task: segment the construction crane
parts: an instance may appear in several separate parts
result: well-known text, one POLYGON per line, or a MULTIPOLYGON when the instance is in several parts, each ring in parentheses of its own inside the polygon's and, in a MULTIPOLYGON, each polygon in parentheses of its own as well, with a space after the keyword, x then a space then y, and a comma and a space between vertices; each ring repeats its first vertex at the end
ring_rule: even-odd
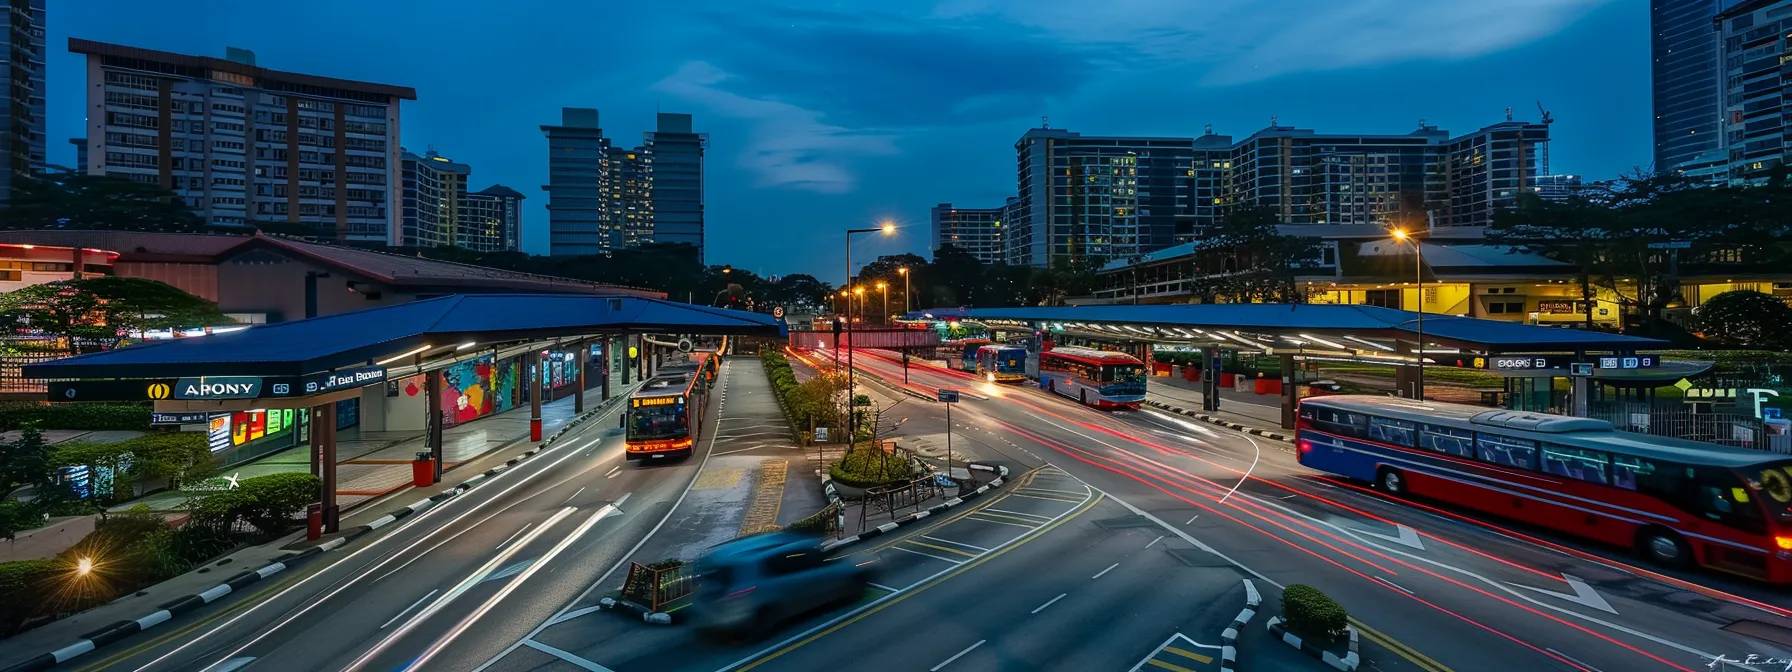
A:
MULTIPOLYGON (((1549 169, 1549 152, 1550 142, 1546 139, 1543 144, 1541 154, 1541 169, 1540 174, 1545 175, 1550 174, 1549 169)), ((1553 124, 1554 120, 1552 114, 1542 106, 1541 102, 1537 100, 1537 106, 1540 112, 1540 121, 1546 128, 1546 133, 1549 125, 1553 124)))

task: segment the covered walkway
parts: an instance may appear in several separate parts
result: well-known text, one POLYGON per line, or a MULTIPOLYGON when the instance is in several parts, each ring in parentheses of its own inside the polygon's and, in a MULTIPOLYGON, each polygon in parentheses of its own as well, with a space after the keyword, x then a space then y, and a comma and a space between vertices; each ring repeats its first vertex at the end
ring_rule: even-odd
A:
POLYGON ((50 380, 50 398, 57 401, 153 401, 157 415, 172 424, 212 424, 214 453, 233 449, 230 415, 249 417, 243 432, 297 431, 309 448, 312 471, 322 477, 321 508, 325 531, 336 531, 338 511, 337 434, 340 411, 357 417, 366 431, 421 430, 438 481, 445 462, 457 456, 445 453, 445 427, 528 404, 530 441, 543 438, 543 402, 571 396, 573 416, 584 412, 586 388, 596 387, 609 399, 614 374, 622 385, 654 375, 662 358, 677 349, 663 345, 670 339, 737 336, 783 338, 783 323, 769 315, 691 305, 645 297, 520 294, 455 295, 292 322, 260 325, 232 333, 150 343, 27 366, 24 376, 50 380), (214 431, 224 416, 223 446, 214 431), (597 385, 587 385, 587 373, 598 377, 597 385))

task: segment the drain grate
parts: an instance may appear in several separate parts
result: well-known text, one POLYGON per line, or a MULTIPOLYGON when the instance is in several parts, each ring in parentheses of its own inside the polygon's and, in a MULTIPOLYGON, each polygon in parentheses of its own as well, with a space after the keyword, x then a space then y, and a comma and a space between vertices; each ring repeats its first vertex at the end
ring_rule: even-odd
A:
POLYGON ((1736 621, 1723 627, 1722 629, 1746 636, 1787 646, 1792 646, 1792 629, 1772 624, 1754 620, 1745 619, 1736 621))

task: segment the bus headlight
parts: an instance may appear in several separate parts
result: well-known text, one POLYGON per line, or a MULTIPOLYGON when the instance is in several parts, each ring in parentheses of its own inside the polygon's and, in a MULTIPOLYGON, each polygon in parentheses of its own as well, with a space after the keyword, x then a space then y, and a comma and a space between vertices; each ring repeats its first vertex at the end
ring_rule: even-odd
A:
POLYGON ((986 381, 992 383, 996 381, 996 375, 992 372, 986 374, 986 381))

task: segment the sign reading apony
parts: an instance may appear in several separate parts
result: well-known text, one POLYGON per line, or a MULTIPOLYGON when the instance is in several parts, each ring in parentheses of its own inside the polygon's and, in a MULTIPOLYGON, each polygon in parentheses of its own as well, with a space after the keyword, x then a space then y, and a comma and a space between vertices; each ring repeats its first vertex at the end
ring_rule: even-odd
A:
POLYGON ((171 397, 180 400, 251 399, 260 396, 262 381, 261 377, 223 376, 212 377, 182 378, 177 380, 173 387, 171 397))

